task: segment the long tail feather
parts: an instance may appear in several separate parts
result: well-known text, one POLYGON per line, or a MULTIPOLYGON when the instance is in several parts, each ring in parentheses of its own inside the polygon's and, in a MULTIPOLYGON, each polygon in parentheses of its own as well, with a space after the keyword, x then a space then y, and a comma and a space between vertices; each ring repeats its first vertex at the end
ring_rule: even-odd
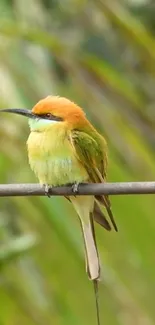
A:
POLYGON ((90 213, 90 222, 88 227, 88 224, 86 228, 85 223, 84 225, 82 221, 81 222, 83 233, 86 251, 86 270, 91 281, 92 280, 93 281, 94 289, 95 301, 96 309, 97 325, 100 325, 99 303, 98 298, 98 280, 100 276, 100 269, 98 253, 97 248, 95 232, 93 219, 93 215, 94 214, 90 213), (92 237, 93 241, 92 243, 91 237, 92 237))
POLYGON ((99 311, 98 294, 98 280, 100 276, 100 266, 97 248, 96 241, 94 225, 93 216, 93 211, 92 213, 94 202, 94 197, 90 197, 86 197, 70 198, 80 218, 81 224, 84 240, 85 245, 86 263, 86 270, 91 281, 92 280, 94 284, 94 290, 96 306, 97 321, 97 325, 100 325, 99 311))
MULTIPOLYGON (((95 301, 96 307, 96 311, 97 321, 97 325, 100 325, 100 318, 99 307, 98 292, 98 279, 95 279, 93 280, 94 288, 95 301)), ((90 213, 90 219, 92 231, 93 236, 94 240, 94 242, 97 248, 97 246, 96 239, 95 230, 93 218, 93 213, 90 213)), ((100 270, 99 268, 99 272, 100 274, 100 270)), ((98 250, 97 253, 98 255, 98 250)))
POLYGON ((90 219, 86 224, 81 218, 81 223, 83 234, 85 246, 86 258, 86 270, 90 279, 92 280, 97 279, 100 277, 100 268, 98 254, 97 248, 95 240, 93 231, 92 230, 92 223, 90 219))
POLYGON ((95 299, 96 309, 97 323, 97 325, 100 325, 100 317, 99 306, 98 291, 98 280, 93 280, 94 288, 95 299))

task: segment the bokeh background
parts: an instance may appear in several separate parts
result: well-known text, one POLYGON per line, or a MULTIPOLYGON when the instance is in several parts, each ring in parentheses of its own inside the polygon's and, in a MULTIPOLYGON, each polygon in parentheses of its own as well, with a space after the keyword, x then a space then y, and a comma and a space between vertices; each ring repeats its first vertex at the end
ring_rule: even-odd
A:
MULTIPOLYGON (((75 101, 84 108, 89 119, 106 138, 109 146, 109 181, 141 181, 154 180, 155 176, 155 7, 155 1, 105 0, 0 0, 0 108, 10 107, 32 108, 37 101, 50 94, 65 96, 75 101)), ((62 325, 91 325, 96 324, 93 288, 85 272, 83 242, 78 219, 70 203, 61 198, 30 197, 0 198, 0 325, 43 325, 47 324, 62 325)), ((155 199, 153 195, 143 195, 110 197, 119 229, 118 233, 108 233, 96 225, 97 239, 102 265, 102 279, 99 290, 101 317, 101 324, 116 325, 155 325, 155 199)), ((27 120, 21 117, 4 114, 0 118, 0 183, 20 183, 37 181, 29 167, 25 143, 29 133, 27 120)))

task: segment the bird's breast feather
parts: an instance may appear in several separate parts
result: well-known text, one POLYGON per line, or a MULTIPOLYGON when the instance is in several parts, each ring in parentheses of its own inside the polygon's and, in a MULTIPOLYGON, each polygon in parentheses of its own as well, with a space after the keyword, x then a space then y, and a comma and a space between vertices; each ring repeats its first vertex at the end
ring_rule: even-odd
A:
POLYGON ((27 143, 28 147, 28 152, 30 165, 32 169, 35 173, 41 183, 55 185, 61 185, 69 183, 80 182, 88 180, 88 175, 85 169, 81 164, 77 158, 69 141, 67 137, 63 138, 58 138, 58 134, 51 136, 47 138, 46 134, 34 132, 31 132, 27 143))

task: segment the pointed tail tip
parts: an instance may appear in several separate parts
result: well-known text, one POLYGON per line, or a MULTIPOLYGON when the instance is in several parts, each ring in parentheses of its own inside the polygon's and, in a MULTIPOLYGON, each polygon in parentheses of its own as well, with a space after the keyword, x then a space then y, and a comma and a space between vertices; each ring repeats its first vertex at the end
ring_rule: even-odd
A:
POLYGON ((110 218, 110 219, 115 231, 118 232, 118 229, 114 219, 114 217, 110 207, 106 207, 108 214, 110 218))
POLYGON ((116 224, 113 216, 112 213, 109 213, 109 216, 112 224, 115 231, 118 232, 118 228, 116 224))
POLYGON ((113 225, 116 232, 118 232, 118 228, 116 224, 113 225))
POLYGON ((99 303, 99 299, 98 292, 99 294, 98 289, 98 283, 97 279, 94 279, 93 281, 94 289, 95 299, 96 309, 96 313, 97 325, 98 325, 102 324, 100 322, 100 316, 99 303))

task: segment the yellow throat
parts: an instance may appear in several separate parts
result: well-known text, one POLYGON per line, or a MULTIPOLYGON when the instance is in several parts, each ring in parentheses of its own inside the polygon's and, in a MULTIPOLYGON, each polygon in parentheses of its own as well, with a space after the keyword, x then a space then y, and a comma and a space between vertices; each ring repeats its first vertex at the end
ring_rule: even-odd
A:
POLYGON ((39 180, 41 184, 46 184, 55 186, 70 183, 86 181, 88 180, 88 175, 86 171, 80 162, 77 158, 72 146, 69 140, 70 132, 67 128, 67 126, 64 122, 60 122, 44 120, 41 119, 35 120, 30 119, 29 123, 31 131, 27 142, 29 162, 32 169, 35 173, 39 180))

